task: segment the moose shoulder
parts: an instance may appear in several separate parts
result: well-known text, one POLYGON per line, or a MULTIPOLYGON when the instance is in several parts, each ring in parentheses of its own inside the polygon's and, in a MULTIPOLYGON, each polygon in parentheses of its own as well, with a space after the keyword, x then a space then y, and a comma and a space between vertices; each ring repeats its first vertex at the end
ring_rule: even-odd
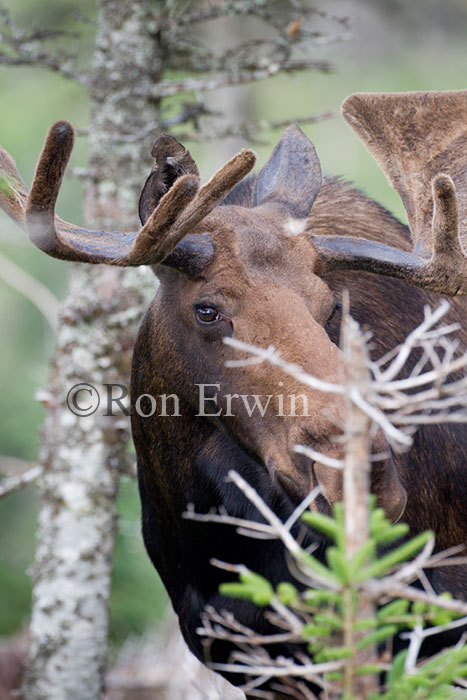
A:
MULTIPOLYGON (((260 174, 243 180, 255 163, 254 153, 242 150, 200 189, 197 167, 188 151, 171 136, 159 137, 152 152, 157 161, 142 191, 139 208, 142 228, 138 234, 92 232, 66 223, 54 216, 54 205, 73 142, 72 128, 65 121, 51 127, 29 195, 6 151, 0 161, 12 186, 0 192, 1 205, 29 234, 35 244, 49 254, 64 259, 119 265, 151 264, 161 284, 141 326, 135 346, 132 380, 133 404, 142 395, 177 394, 180 416, 154 414, 150 419, 133 410, 132 426, 137 455, 145 545, 169 592, 184 635, 192 651, 203 661, 203 649, 196 631, 204 607, 230 608, 242 623, 263 632, 269 624, 250 603, 223 598, 217 590, 227 574, 211 567, 211 558, 247 565, 276 584, 290 577, 280 544, 242 538, 229 526, 189 521, 182 516, 190 502, 199 513, 222 507, 237 517, 259 519, 253 507, 225 478, 232 467, 244 477, 283 520, 315 485, 322 487, 315 507, 325 512, 343 496, 340 473, 307 460, 292 449, 299 442, 335 458, 343 450, 336 438, 345 408, 340 397, 309 390, 266 364, 239 368, 226 366, 234 352, 221 341, 228 335, 263 347, 273 343, 285 358, 321 379, 338 382, 343 373, 343 358, 337 344, 340 316, 338 300, 344 287, 350 290, 353 317, 374 330, 376 351, 381 354, 397 345, 418 322, 424 304, 444 294, 454 297, 449 319, 466 322, 467 264, 459 231, 467 231, 466 173, 467 169, 467 91, 451 92, 355 95, 345 101, 342 113, 378 161, 406 207, 410 229, 376 203, 339 179, 323 179, 315 148, 297 126, 286 130, 260 174), (271 396, 266 410, 253 410, 244 397, 271 396), (284 397, 298 396, 304 410, 286 411, 280 401, 284 397), (200 412, 200 386, 206 403, 200 412)), ((383 434, 374 435, 372 452, 384 455, 372 467, 372 488, 389 518, 407 520, 413 533, 432 527, 440 550, 467 541, 467 510, 466 435, 463 426, 427 426, 418 432, 412 449, 407 454, 389 456, 383 434)), ((467 569, 459 567, 427 573, 434 588, 466 597, 467 569)), ((230 645, 216 642, 210 650, 216 660, 227 660, 230 645)), ((326 544, 308 532, 322 554, 326 544)))

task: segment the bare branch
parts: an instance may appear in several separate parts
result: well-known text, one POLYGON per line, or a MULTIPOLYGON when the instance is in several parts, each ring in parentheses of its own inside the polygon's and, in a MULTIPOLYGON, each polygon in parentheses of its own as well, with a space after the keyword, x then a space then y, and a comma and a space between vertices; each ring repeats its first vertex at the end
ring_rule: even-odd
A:
POLYGON ((169 80, 163 81, 151 91, 151 97, 156 98, 166 97, 183 92, 210 91, 224 87, 241 85, 265 79, 284 72, 289 73, 307 70, 316 70, 320 72, 331 72, 335 69, 333 65, 327 62, 295 59, 282 63, 273 63, 262 68, 246 69, 236 73, 228 71, 204 78, 191 78, 179 80, 169 80))
POLYGON ((288 21, 284 24, 284 12, 279 4, 279 12, 273 13, 273 3, 261 2, 254 0, 227 0, 221 3, 196 6, 196 9, 183 12, 174 17, 170 16, 165 19, 165 27, 174 30, 189 27, 196 23, 206 22, 225 17, 239 17, 254 16, 272 26, 277 30, 293 38, 299 31, 303 32, 303 22, 304 18, 317 17, 328 20, 347 29, 349 28, 349 18, 332 15, 320 9, 293 0, 286 9, 288 21))
MULTIPOLYGON (((346 395, 350 402, 364 413, 383 430, 392 448, 398 452, 406 451, 412 444, 416 425, 435 423, 467 423, 467 377, 452 380, 452 376, 467 367, 467 352, 456 358, 457 342, 448 337, 459 328, 458 324, 435 327, 449 309, 449 303, 444 300, 435 311, 426 306, 424 321, 407 338, 401 346, 376 362, 368 361, 368 366, 373 374, 373 380, 364 388, 356 383, 347 389, 342 385, 332 384, 307 374, 301 367, 283 360, 273 346, 266 349, 257 348, 233 338, 224 338, 226 344, 249 353, 251 357, 241 360, 226 361, 226 366, 233 367, 258 364, 265 361, 277 366, 305 385, 319 391, 346 395), (407 379, 397 379, 414 351, 420 347, 424 349, 423 361, 418 361, 407 379), (382 372, 381 367, 389 363, 388 367, 382 372), (432 368, 424 371, 428 362, 432 368), (421 387, 423 391, 416 393, 421 387)), ((371 336, 367 335, 363 340, 367 348, 371 336)), ((327 466, 339 467, 332 462, 326 461, 327 466)), ((324 463, 322 455, 318 460, 324 463)))
MULTIPOLYGON (((267 505, 255 490, 234 470, 230 470, 228 475, 230 480, 239 488, 276 531, 278 537, 284 544, 291 555, 295 558, 297 566, 306 569, 302 562, 302 554, 303 550, 279 518, 267 505)), ((319 575, 318 573, 307 570, 305 572, 308 576, 310 580, 310 586, 319 587, 320 585, 329 588, 333 589, 337 586, 334 581, 319 575)))
POLYGON ((277 535, 275 529, 269 525, 254 521, 250 521, 231 516, 225 513, 211 513, 201 514, 195 512, 191 504, 183 514, 186 519, 193 520, 199 522, 212 522, 220 524, 232 525, 238 527, 237 532, 243 532, 252 537, 256 535, 261 535, 261 538, 270 539, 277 539, 277 535))
POLYGON ((226 337, 222 340, 225 344, 243 351, 250 353, 253 357, 242 360, 229 360, 225 363, 227 367, 239 367, 254 364, 260 364, 265 361, 280 367, 288 374, 312 389, 329 393, 340 394, 344 394, 344 386, 323 381, 308 374, 299 365, 285 361, 281 358, 280 354, 272 344, 266 349, 259 348, 234 338, 226 337))
POLYGON ((50 290, 23 269, 4 256, 0 254, 0 278, 30 301, 41 312, 55 333, 57 329, 57 319, 59 307, 59 302, 50 290))
POLYGON ((313 461, 335 469, 344 469, 344 462, 341 460, 329 457, 310 448, 304 445, 294 445, 294 452, 301 454, 303 454, 313 461))
POLYGON ((377 600, 386 595, 392 598, 401 598, 415 602, 423 602, 447 610, 467 616, 467 603, 458 600, 442 598, 431 595, 421 590, 398 582, 392 578, 382 580, 372 579, 364 583, 363 587, 367 593, 377 600))
POLYGON ((116 92, 111 98, 111 103, 116 104, 123 100, 128 100, 138 97, 148 97, 152 99, 159 99, 188 92, 194 92, 211 91, 226 87, 242 85, 272 77, 281 73, 290 73, 307 70, 315 70, 323 72, 330 72, 335 69, 332 65, 324 61, 314 61, 302 59, 294 59, 283 63, 272 63, 264 67, 245 69, 237 72, 227 71, 201 78, 187 78, 178 80, 174 79, 161 81, 149 91, 145 88, 140 88, 132 86, 127 89, 116 92))
MULTIPOLYGON (((216 141, 220 139, 231 138, 242 138, 254 144, 261 144, 265 141, 257 136, 260 133, 269 130, 284 128, 292 124, 314 124, 336 116, 335 112, 329 111, 320 114, 286 120, 276 121, 263 120, 242 122, 238 124, 228 126, 222 129, 212 129, 204 127, 203 129, 189 132, 175 132, 178 139, 199 142, 203 142, 216 141)), ((186 123, 180 121, 177 123, 186 123)))
POLYGON ((405 663, 405 672, 410 673, 415 670, 423 641, 428 637, 465 626, 467 623, 467 617, 466 617, 441 625, 429 628, 424 628, 420 625, 416 625, 412 632, 407 632, 400 635, 402 639, 409 639, 409 648, 405 663))
POLYGON ((20 474, 4 478, 0 480, 0 499, 14 492, 17 491, 35 481, 44 473, 44 467, 37 465, 20 474))
POLYGON ((212 639, 227 639, 235 643, 244 644, 247 639, 252 644, 257 646, 296 641, 300 638, 288 632, 275 634, 265 635, 258 634, 249 628, 239 623, 230 612, 223 610, 218 612, 209 605, 201 616, 203 627, 196 629, 198 635, 212 639))
POLYGON ((380 381, 387 382, 392 381, 400 373, 413 349, 419 345, 424 339, 427 332, 431 331, 434 325, 438 322, 448 313, 450 306, 446 300, 442 300, 437 310, 433 311, 426 305, 424 311, 425 319, 416 329, 409 334, 401 346, 396 348, 379 360, 378 365, 383 366, 393 354, 396 356, 389 366, 379 377, 380 381))
POLYGON ((42 66, 60 74, 66 78, 74 80, 82 84, 87 84, 87 76, 79 71, 77 65, 77 59, 73 56, 62 51, 50 53, 43 48, 46 42, 77 36, 70 32, 51 30, 38 30, 28 33, 14 22, 6 9, 2 7, 0 11, 0 19, 4 27, 4 31, 0 32, 0 42, 3 46, 0 52, 0 65, 13 66, 22 66, 27 65, 42 66))
POLYGON ((268 678, 279 677, 291 677, 296 676, 316 681, 318 676, 324 673, 328 673, 334 671, 342 670, 343 665, 343 661, 336 661, 317 664, 296 664, 290 659, 281 658, 281 665, 271 663, 271 665, 257 666, 251 665, 213 663, 209 666, 214 670, 230 673, 258 676, 267 676, 268 678))

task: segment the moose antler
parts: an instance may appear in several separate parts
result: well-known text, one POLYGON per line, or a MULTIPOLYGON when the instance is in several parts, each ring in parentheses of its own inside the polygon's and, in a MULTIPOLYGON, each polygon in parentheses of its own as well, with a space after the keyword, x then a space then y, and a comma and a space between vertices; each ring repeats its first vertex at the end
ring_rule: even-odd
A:
MULTIPOLYGON (((217 172, 207 184, 200 188, 197 172, 176 178, 169 190, 164 194, 140 231, 136 233, 113 232, 88 230, 68 223, 55 216, 55 204, 74 143, 74 129, 68 122, 59 121, 50 128, 37 167, 33 183, 29 195, 12 158, 4 149, 0 149, 0 206, 27 232, 35 245, 51 256, 67 260, 94 263, 104 263, 121 266, 154 265, 166 261, 173 255, 174 266, 184 257, 182 251, 174 255, 175 250, 191 229, 198 224, 253 167, 256 159, 254 152, 249 150, 241 151, 217 172)), ((188 237, 186 252, 193 252, 193 237, 188 237)), ((203 248, 204 264, 208 260, 206 244, 203 248)))
POLYGON ((467 191, 465 180, 467 165, 467 91, 448 91, 382 94, 356 94, 346 99, 342 106, 343 116, 357 133, 375 158, 402 199, 407 212, 413 243, 412 254, 378 242, 344 236, 317 236, 313 238, 328 269, 359 269, 405 279, 417 286, 453 296, 467 294, 467 258, 462 243, 460 231, 467 232, 467 191))

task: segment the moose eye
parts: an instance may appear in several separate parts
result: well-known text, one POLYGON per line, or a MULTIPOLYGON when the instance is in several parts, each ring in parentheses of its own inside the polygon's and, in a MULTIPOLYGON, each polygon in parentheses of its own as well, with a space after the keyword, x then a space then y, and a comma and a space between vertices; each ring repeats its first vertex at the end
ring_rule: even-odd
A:
POLYGON ((213 323, 220 320, 221 317, 217 309, 211 306, 196 306, 196 314, 197 320, 203 323, 208 324, 213 323))

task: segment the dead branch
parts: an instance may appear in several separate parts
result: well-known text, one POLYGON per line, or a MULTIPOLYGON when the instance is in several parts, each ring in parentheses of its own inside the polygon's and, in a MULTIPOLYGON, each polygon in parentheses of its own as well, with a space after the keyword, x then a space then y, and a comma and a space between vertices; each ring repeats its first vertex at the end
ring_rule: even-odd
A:
POLYGON ((42 66, 60 74, 64 77, 76 81, 81 84, 87 84, 87 76, 78 70, 77 58, 63 51, 48 52, 44 47, 44 43, 60 39, 74 37, 75 35, 69 32, 48 29, 29 32, 15 22, 5 8, 0 7, 0 21, 3 25, 3 29, 0 33, 0 65, 11 66, 22 66, 27 65, 42 66))
MULTIPOLYGON (((304 125, 317 123, 336 116, 334 112, 330 111, 319 114, 306 117, 294 118, 289 120, 273 121, 268 120, 248 121, 233 125, 228 126, 223 129, 205 129, 188 132, 176 132, 177 138, 183 141, 206 142, 229 138, 241 138, 246 140, 253 144, 261 144, 265 141, 257 135, 265 131, 284 128, 292 124, 304 125)), ((189 120, 181 120, 176 123, 185 123, 189 120)), ((220 117, 220 112, 215 115, 220 117)))
POLYGON ((416 625, 413 631, 401 634, 401 639, 409 639, 409 647, 407 657, 405 663, 405 673, 412 673, 416 668, 420 653, 423 641, 427 638, 447 631, 465 626, 467 623, 467 617, 465 617, 446 624, 436 626, 429 628, 424 628, 420 625, 416 625))
MULTIPOLYGON (((256 348, 232 338, 224 339, 227 344, 251 355, 247 359, 227 361, 228 366, 256 364, 266 361, 278 366, 304 384, 315 389, 346 395, 348 406, 344 435, 346 444, 344 466, 341 460, 330 459, 304 446, 296 446, 296 450, 331 468, 344 468, 344 509, 346 522, 347 552, 352 556, 368 539, 370 458, 369 433, 372 421, 380 426, 397 447, 411 443, 411 435, 397 427, 401 419, 405 419, 413 431, 413 422, 430 422, 440 416, 442 420, 467 420, 466 378, 460 379, 453 375, 467 365, 467 356, 456 357, 457 344, 449 336, 459 327, 455 324, 445 327, 437 325, 450 306, 444 301, 436 311, 425 309, 424 320, 399 347, 376 363, 369 360, 368 347, 370 335, 361 333, 357 325, 347 314, 344 318, 343 330, 347 372, 345 385, 330 384, 309 376, 302 368, 284 361, 272 345, 266 349, 256 348), (398 379, 415 351, 422 347, 424 352, 406 379, 398 379)), ((357 593, 360 603, 355 617, 352 601, 347 601, 344 627, 345 647, 356 648, 356 621, 373 618, 375 605, 397 598, 423 603, 463 615, 462 620, 436 627, 429 632, 419 627, 409 634, 409 670, 416 668, 422 643, 426 636, 464 626, 467 620, 467 602, 437 597, 425 578, 424 569, 436 566, 465 564, 466 558, 454 556, 464 550, 460 546, 443 553, 433 554, 434 542, 432 537, 415 558, 379 579, 372 578, 359 584, 357 593), (423 583, 424 590, 408 585, 417 578, 423 583)), ((232 654, 230 663, 212 665, 217 670, 254 676, 257 686, 281 676, 292 684, 293 694, 306 699, 305 689, 298 689, 297 677, 323 683, 324 664, 310 664, 309 659, 283 659, 271 659, 266 650, 270 638, 241 628, 232 616, 207 609, 203 618, 203 627, 198 631, 206 640, 223 639, 236 643, 240 651, 232 654)), ((267 523, 248 523, 223 513, 195 514, 192 509, 187 517, 231 524, 246 536, 275 536, 282 541, 290 558, 292 576, 309 587, 334 590, 327 578, 309 571, 300 557, 301 546, 291 535, 289 522, 283 524, 255 492, 236 472, 230 472, 229 477, 256 507, 267 523)), ((275 636, 292 642, 298 638, 307 615, 301 607, 290 610, 273 597, 270 604, 274 612, 266 613, 278 630, 275 636)), ((362 697, 376 690, 376 676, 367 675, 363 681, 354 674, 357 666, 370 661, 384 668, 371 650, 355 659, 337 662, 337 667, 345 670, 345 692, 362 697)), ((241 574, 245 567, 215 561, 214 565, 241 574)), ((292 519, 294 523, 303 510, 300 506, 292 519)))
POLYGON ((56 332, 57 326, 57 318, 59 307, 59 302, 52 292, 44 285, 12 261, 0 254, 0 278, 21 294, 37 308, 47 321, 54 332, 56 332))
MULTIPOLYGON (((458 379, 458 373, 467 368, 467 352, 460 356, 456 356, 457 342, 449 337, 459 328, 458 324, 436 326, 449 310, 449 304, 445 299, 435 311, 426 306, 423 321, 407 338, 401 345, 377 361, 368 361, 368 367, 372 374, 372 380, 365 389, 355 384, 346 390, 344 386, 325 382, 309 375, 300 367, 283 360, 273 346, 266 349, 257 348, 233 338, 224 338, 226 344, 248 353, 252 356, 242 360, 229 360, 226 366, 240 366, 259 363, 266 361, 277 366, 310 388, 329 393, 346 394, 350 402, 362 411, 378 426, 383 430, 392 448, 398 452, 405 451, 412 445, 414 433, 417 425, 433 423, 467 423, 467 375, 458 379), (414 366, 408 377, 397 379, 411 358, 412 353, 422 348, 423 354, 414 366)), ((367 349, 370 341, 370 335, 364 339, 367 349)))
POLYGON ((0 499, 36 481, 44 472, 44 468, 40 465, 36 465, 26 471, 18 475, 6 477, 0 480, 0 499))
MULTIPOLYGON (((164 80, 151 90, 151 97, 156 99, 186 92, 211 91, 224 87, 242 85, 271 77, 281 73, 290 73, 307 70, 314 70, 327 73, 336 69, 330 62, 294 59, 281 63, 272 63, 267 66, 246 68, 238 72, 227 71, 204 78, 190 78, 179 80, 164 80)), ((127 94, 120 93, 115 96, 115 100, 136 95, 132 92, 127 94)))

